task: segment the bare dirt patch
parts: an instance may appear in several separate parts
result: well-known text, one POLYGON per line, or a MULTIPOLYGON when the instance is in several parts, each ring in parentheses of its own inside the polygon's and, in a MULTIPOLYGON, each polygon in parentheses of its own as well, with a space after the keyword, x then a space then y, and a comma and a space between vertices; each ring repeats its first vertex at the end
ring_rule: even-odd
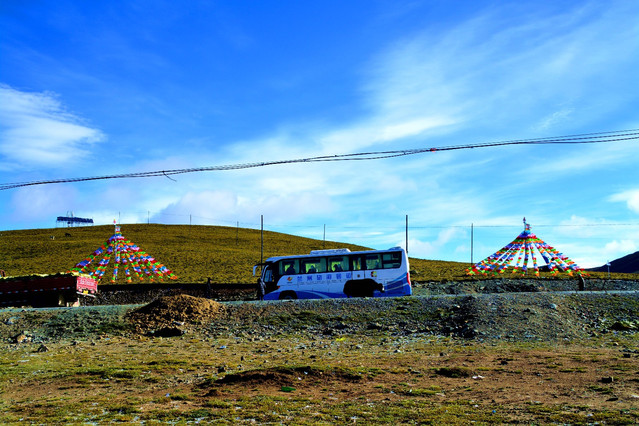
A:
POLYGON ((363 397, 368 401, 400 401, 409 397, 431 402, 469 401, 484 407, 549 406, 584 412, 613 408, 617 410, 633 409, 639 401, 639 360, 636 353, 626 359, 618 349, 584 348, 572 346, 559 346, 555 348, 523 349, 512 351, 481 346, 474 346, 466 350, 451 342, 450 348, 458 352, 452 353, 421 351, 419 344, 404 348, 405 354, 355 355, 361 362, 342 362, 342 366, 330 365, 308 365, 293 367, 274 367, 230 373, 214 381, 199 385, 205 390, 204 397, 241 399, 251 395, 282 396, 287 393, 314 401, 321 401, 330 396, 333 402, 355 401, 363 397))

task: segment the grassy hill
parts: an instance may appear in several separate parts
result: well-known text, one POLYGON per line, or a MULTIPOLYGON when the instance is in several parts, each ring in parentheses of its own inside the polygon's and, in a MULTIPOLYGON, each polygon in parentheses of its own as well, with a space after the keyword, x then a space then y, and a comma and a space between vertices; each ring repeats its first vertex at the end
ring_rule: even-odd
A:
MULTIPOLYGON (((160 261, 176 274, 180 283, 205 283, 209 276, 214 283, 253 283, 252 267, 260 261, 260 230, 215 226, 138 224, 122 225, 123 236, 160 261)), ((0 231, 0 266, 10 277, 33 274, 49 274, 67 271, 91 254, 114 234, 114 227, 110 225, 85 227, 8 231, 0 231)), ((352 250, 366 249, 365 247, 338 242, 316 240, 273 232, 265 231, 263 258, 279 255, 304 254, 314 249, 348 248, 352 250)), ((410 258, 412 281, 468 280, 464 270, 470 265, 465 263, 410 258)), ((107 283, 113 269, 108 268, 102 283, 107 283)), ((125 283, 124 274, 121 269, 117 283, 125 283)), ((591 275, 604 277, 605 273, 592 273, 591 275)), ((612 274, 621 279, 627 274, 612 274)))

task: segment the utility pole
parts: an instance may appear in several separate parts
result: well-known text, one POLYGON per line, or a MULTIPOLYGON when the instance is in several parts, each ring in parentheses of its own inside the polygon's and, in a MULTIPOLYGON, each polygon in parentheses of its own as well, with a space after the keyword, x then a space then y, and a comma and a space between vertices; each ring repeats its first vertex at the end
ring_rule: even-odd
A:
POLYGON ((406 227, 405 231, 406 235, 405 237, 406 243, 406 252, 408 255, 408 222, 408 214, 406 214, 406 223, 405 227, 406 227))
POLYGON ((323 239, 323 247, 325 250, 326 236, 326 224, 324 224, 323 239))
POLYGON ((260 234, 261 238, 260 257, 260 264, 264 263, 263 262, 263 215, 261 215, 261 232, 260 234))
POLYGON ((474 240, 474 225, 475 224, 471 223, 471 237, 470 258, 471 266, 474 264, 473 259, 474 240))

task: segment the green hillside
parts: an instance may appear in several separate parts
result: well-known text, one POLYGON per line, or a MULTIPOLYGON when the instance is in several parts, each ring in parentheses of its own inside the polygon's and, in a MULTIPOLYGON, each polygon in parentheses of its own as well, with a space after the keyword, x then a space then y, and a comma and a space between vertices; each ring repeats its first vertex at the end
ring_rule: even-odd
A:
MULTIPOLYGON (((132 224, 122 226, 123 236, 160 261, 178 276, 177 282, 192 283, 205 283, 209 276, 214 283, 253 283, 252 267, 260 261, 260 230, 216 226, 132 224)), ((114 227, 110 225, 82 227, 8 231, 0 231, 0 268, 11 276, 65 272, 90 255, 114 234, 114 227)), ((365 247, 338 242, 316 240, 273 232, 264 231, 264 259, 275 255, 304 254, 314 249, 348 248, 352 250, 366 249, 365 247)), ((410 258, 412 281, 470 280, 465 274, 466 263, 418 259, 410 258)), ((107 283, 113 269, 108 269, 102 283, 107 283)), ((117 283, 125 283, 124 272, 120 271, 117 283)), ((596 277, 604 273, 593 273, 596 277)))

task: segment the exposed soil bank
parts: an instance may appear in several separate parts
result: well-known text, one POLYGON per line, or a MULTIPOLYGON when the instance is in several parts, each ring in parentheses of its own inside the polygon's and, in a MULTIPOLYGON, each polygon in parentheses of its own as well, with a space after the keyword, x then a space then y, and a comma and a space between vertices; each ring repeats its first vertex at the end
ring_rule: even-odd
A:
MULTIPOLYGON (((607 332, 624 332, 633 333, 639 331, 639 292, 614 293, 594 292, 555 293, 551 292, 423 296, 396 298, 301 300, 281 302, 226 302, 214 317, 199 318, 194 315, 212 303, 210 299, 174 296, 175 300, 184 301, 184 308, 174 301, 171 308, 162 310, 163 324, 149 320, 146 325, 140 316, 133 322, 127 314, 139 306, 102 306, 38 310, 26 309, 7 309, 0 311, 0 338, 10 343, 21 339, 44 343, 61 339, 95 338, 103 334, 132 335, 142 332, 152 332, 154 328, 172 326, 186 333, 195 331, 212 335, 233 335, 260 339, 273 335, 296 333, 311 335, 335 335, 383 332, 395 336, 439 335, 484 340, 488 339, 535 340, 575 339, 607 332)), ((155 315, 152 308, 149 315, 155 315)))

